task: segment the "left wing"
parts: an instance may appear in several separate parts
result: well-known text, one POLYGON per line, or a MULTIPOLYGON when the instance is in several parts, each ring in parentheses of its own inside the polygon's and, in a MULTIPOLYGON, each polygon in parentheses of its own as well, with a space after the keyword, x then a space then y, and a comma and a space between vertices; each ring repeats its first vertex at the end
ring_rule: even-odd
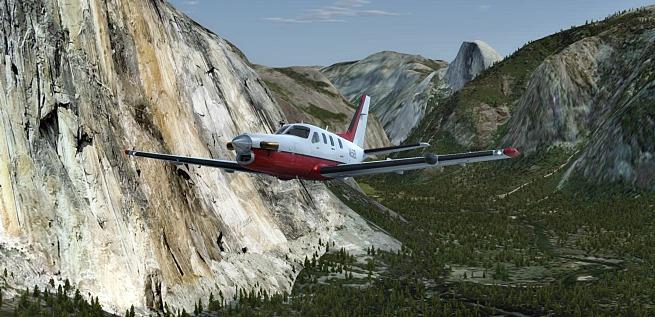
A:
POLYGON ((147 152, 143 152, 131 150, 125 150, 125 154, 129 156, 141 157, 154 159, 167 161, 178 164, 187 164, 220 168, 224 169, 229 172, 236 171, 256 173, 239 165, 236 161, 219 160, 202 158, 198 158, 183 156, 179 156, 164 154, 147 152))
POLYGON ((514 158, 520 154, 518 150, 514 148, 506 148, 504 149, 442 155, 436 155, 429 153, 422 157, 407 158, 401 159, 391 159, 380 161, 375 161, 352 164, 346 164, 330 167, 323 167, 319 170, 322 176, 336 178, 369 175, 382 173, 401 172, 432 167, 453 165, 496 160, 514 158))

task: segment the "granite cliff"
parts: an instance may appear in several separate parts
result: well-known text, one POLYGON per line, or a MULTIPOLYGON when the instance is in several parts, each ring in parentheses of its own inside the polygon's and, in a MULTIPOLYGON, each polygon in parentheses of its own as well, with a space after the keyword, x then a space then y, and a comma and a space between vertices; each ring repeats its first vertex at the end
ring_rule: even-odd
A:
POLYGON ((119 1, 71 0, 24 1, 1 0, 0 5, 1 62, 0 95, 0 265, 13 273, 4 296, 24 287, 38 285, 43 289, 51 277, 58 283, 67 278, 83 292, 98 296, 104 307, 113 312, 123 312, 132 304, 141 312, 161 310, 164 304, 191 311, 196 300, 221 291, 228 300, 237 289, 262 289, 272 292, 289 291, 305 257, 317 251, 319 238, 360 253, 369 246, 396 249, 399 242, 372 229, 319 183, 283 182, 270 177, 226 173, 221 170, 130 159, 122 153, 125 148, 232 159, 233 155, 224 144, 241 131, 271 132, 285 116, 249 62, 235 46, 207 30, 162 1, 119 1))
POLYGON ((364 93, 370 94, 373 100, 371 110, 379 119, 393 144, 398 144, 405 140, 407 136, 423 117, 427 100, 432 89, 444 86, 442 79, 447 62, 427 59, 421 56, 386 51, 374 54, 360 61, 341 63, 326 67, 321 70, 348 100, 353 102, 364 93))
POLYGON ((489 44, 479 40, 471 42, 463 42, 455 60, 448 65, 448 69, 445 75, 445 79, 453 91, 456 91, 462 88, 464 85, 472 80, 483 71, 503 59, 489 44))

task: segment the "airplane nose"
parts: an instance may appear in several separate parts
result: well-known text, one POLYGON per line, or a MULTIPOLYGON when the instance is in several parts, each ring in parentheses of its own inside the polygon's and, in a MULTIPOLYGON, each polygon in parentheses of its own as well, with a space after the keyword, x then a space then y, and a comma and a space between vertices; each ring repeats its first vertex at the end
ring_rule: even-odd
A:
POLYGON ((246 134, 242 134, 234 138, 231 142, 232 145, 234 149, 237 153, 242 154, 248 153, 251 151, 252 145, 252 140, 250 136, 246 134))

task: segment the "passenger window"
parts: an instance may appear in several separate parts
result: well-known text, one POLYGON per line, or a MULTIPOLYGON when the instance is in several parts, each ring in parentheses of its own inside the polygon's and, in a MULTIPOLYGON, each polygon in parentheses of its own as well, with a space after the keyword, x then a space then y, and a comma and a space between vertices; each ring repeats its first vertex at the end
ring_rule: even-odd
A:
POLYGON ((332 136, 330 135, 329 137, 331 145, 334 146, 335 144, 332 136))
POLYGON ((319 143, 320 141, 320 137, 318 133, 316 132, 314 132, 312 138, 312 143, 319 143))
POLYGON ((322 134, 323 140, 326 145, 327 143, 327 139, 325 134, 323 132, 322 134))
POLYGON ((310 129, 306 127, 300 126, 293 126, 287 130, 284 134, 297 136, 303 138, 307 138, 309 137, 310 129))
POLYGON ((337 139, 339 144, 340 148, 343 149, 343 147, 342 143, 340 139, 337 139))

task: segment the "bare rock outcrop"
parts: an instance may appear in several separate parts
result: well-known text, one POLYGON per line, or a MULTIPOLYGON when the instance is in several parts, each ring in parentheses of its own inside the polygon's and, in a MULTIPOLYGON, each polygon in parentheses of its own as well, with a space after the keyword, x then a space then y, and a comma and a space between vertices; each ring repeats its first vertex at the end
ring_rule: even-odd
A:
POLYGON ((453 91, 458 91, 467 83, 472 80, 483 71, 502 59, 502 57, 489 44, 479 40, 471 42, 463 42, 454 61, 449 64, 445 76, 446 81, 453 91))
POLYGON ((265 176, 229 174, 221 170, 130 159, 123 154, 125 147, 198 156, 232 158, 224 143, 242 131, 269 132, 285 117, 243 54, 234 46, 195 23, 165 2, 140 0, 120 1, 73 0, 69 1, 0 0, 0 66, 4 71, 0 79, 0 260, 0 269, 5 267, 14 274, 10 282, 20 287, 46 284, 51 276, 60 281, 68 277, 83 293, 92 292, 109 311, 122 312, 133 304, 141 311, 161 308, 163 303, 190 311, 197 299, 221 291, 230 299, 236 288, 252 289, 258 287, 271 292, 290 291, 303 257, 319 250, 318 239, 342 241, 340 230, 358 230, 344 235, 360 237, 347 245, 363 250, 371 244, 390 249, 398 248, 398 241, 372 230, 319 183, 284 182, 265 176))
POLYGON ((447 62, 431 60, 421 56, 385 51, 370 56, 360 61, 335 64, 321 70, 348 100, 353 102, 364 93, 371 95, 372 99, 371 110, 379 119, 393 144, 398 144, 405 140, 414 127, 418 124, 425 114, 427 102, 433 88, 439 88, 445 85, 442 80, 447 62))

